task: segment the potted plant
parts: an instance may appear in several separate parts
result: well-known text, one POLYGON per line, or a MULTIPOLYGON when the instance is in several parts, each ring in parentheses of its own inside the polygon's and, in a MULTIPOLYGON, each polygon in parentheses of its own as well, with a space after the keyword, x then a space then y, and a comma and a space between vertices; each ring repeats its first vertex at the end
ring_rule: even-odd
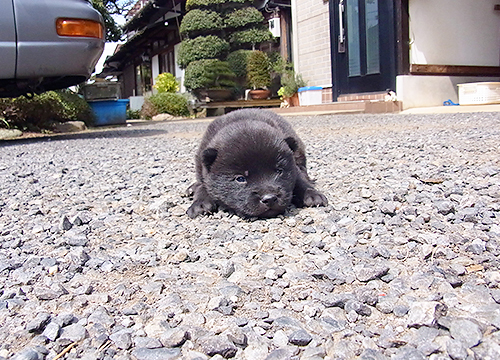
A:
POLYGON ((293 64, 285 62, 280 63, 282 64, 278 64, 278 68, 277 70, 281 72, 281 88, 278 90, 278 94, 283 102, 283 106, 299 106, 298 89, 307 85, 300 74, 296 74, 293 68, 293 64))
POLYGON ((254 89, 249 92, 252 99, 265 99, 269 97, 271 93, 268 88, 271 84, 271 66, 267 54, 261 51, 256 50, 249 54, 247 62, 247 73, 248 85, 254 89))
POLYGON ((205 59, 191 62, 186 69, 184 84, 187 89, 193 92, 194 95, 200 99, 204 99, 207 97, 214 101, 220 101, 229 99, 232 95, 232 89, 236 85, 235 80, 235 75, 230 68, 228 62, 222 61, 215 59, 205 59))
POLYGON ((272 39, 272 35, 265 25, 264 18, 260 11, 252 6, 254 0, 187 0, 186 5, 187 12, 183 19, 179 29, 183 40, 180 45, 178 63, 181 68, 185 70, 185 85, 187 89, 192 91, 201 101, 208 97, 213 100, 214 89, 219 93, 223 90, 227 94, 237 94, 237 88, 245 85, 245 77, 241 77, 242 72, 236 67, 241 67, 241 60, 247 54, 241 53, 233 56, 230 62, 228 55, 242 49, 254 49, 257 44, 272 39))

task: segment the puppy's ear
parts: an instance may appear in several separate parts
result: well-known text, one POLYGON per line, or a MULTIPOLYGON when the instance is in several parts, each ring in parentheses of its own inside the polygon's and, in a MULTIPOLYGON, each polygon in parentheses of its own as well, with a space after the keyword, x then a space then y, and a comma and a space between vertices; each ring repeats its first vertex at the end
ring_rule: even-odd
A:
POLYGON ((216 149, 212 148, 207 148, 209 149, 205 149, 202 154, 202 162, 209 172, 210 170, 211 166, 214 162, 218 154, 218 152, 216 149))
POLYGON ((294 152, 298 149, 298 145, 296 139, 292 137, 287 137, 285 140, 285 141, 293 152, 294 152))

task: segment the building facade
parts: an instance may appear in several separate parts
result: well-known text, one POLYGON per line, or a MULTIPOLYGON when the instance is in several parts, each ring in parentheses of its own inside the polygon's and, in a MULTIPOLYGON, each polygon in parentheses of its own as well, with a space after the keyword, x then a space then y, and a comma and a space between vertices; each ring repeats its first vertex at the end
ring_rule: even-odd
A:
POLYGON ((500 77, 500 7, 495 0, 469 1, 465 0, 292 0, 293 38, 294 60, 297 71, 301 73, 309 85, 323 86, 331 101, 336 101, 345 95, 395 91, 404 108, 441 105, 448 99, 458 103, 457 84, 462 83, 486 81, 498 81, 500 77))

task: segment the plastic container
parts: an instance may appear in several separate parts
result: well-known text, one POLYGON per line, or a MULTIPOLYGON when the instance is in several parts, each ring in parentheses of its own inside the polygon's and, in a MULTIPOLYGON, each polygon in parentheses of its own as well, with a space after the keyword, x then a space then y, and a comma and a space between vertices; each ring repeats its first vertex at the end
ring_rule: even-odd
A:
POLYGON ((298 89, 300 107, 301 106, 315 105, 322 104, 322 90, 323 88, 319 86, 310 86, 308 87, 302 87, 298 89))
POLYGON ((500 82, 480 82, 476 83, 472 83, 458 84, 459 94, 459 104, 462 105, 490 104, 495 104, 500 103, 500 82))
POLYGON ((124 124, 126 123, 126 113, 127 105, 130 101, 127 99, 120 99, 118 100, 94 101, 88 102, 94 113, 95 117, 95 125, 98 126, 124 124))
POLYGON ((84 96, 87 101, 102 100, 116 100, 120 99, 121 90, 121 86, 119 82, 95 82, 95 83, 84 86, 83 90, 84 96))

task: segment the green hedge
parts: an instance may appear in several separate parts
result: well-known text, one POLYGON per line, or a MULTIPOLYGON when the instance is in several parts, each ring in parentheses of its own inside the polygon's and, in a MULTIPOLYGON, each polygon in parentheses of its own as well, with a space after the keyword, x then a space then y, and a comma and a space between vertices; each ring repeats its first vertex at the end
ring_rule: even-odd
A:
POLYGON ((8 98, 0 99, 0 115, 5 121, 0 122, 0 126, 6 126, 23 130, 31 130, 52 129, 54 123, 70 121, 83 121, 88 126, 93 125, 95 119, 91 109, 85 100, 77 94, 68 90, 60 90, 58 91, 49 91, 29 98, 22 96, 12 99, 8 98))
POLYGON ((214 35, 204 36, 200 36, 193 39, 187 39, 182 41, 179 50, 178 64, 181 68, 185 69, 191 62, 203 59, 220 59, 227 55, 229 48, 228 42, 214 35))
POLYGON ((240 28, 255 24, 260 24, 264 22, 264 18, 260 11, 253 7, 247 7, 239 9, 232 12, 227 15, 224 21, 226 27, 231 28, 240 28))
POLYGON ((184 83, 185 87, 189 90, 221 88, 233 87, 236 85, 235 80, 235 74, 231 69, 228 62, 212 59, 203 59, 205 60, 200 60, 190 63, 186 69, 184 83))
POLYGON ((203 33, 207 34, 213 31, 219 31, 224 28, 224 22, 221 16, 217 12, 206 10, 195 9, 186 13, 184 17, 180 26, 180 34, 188 37, 193 38, 197 34, 203 33))
POLYGON ((227 6, 244 5, 250 5, 254 3, 254 0, 186 0, 186 10, 189 11, 193 9, 206 8, 219 8, 227 6))
POLYGON ((144 118, 149 119, 156 115, 166 113, 175 116, 189 116, 188 104, 187 100, 182 94, 163 92, 145 98, 143 106, 141 110, 141 114, 144 118))
POLYGON ((246 78, 247 74, 247 61, 248 57, 252 50, 237 50, 232 52, 228 55, 227 60, 229 64, 231 69, 235 74, 238 77, 242 78, 246 78))
POLYGON ((259 51, 251 51, 248 57, 247 64, 247 71, 248 83, 251 87, 258 88, 268 88, 271 84, 271 68, 269 59, 266 53, 259 51))
POLYGON ((237 47, 246 45, 248 46, 272 40, 273 38, 271 32, 266 28, 253 28, 233 33, 230 37, 230 42, 232 46, 237 46, 237 47))

